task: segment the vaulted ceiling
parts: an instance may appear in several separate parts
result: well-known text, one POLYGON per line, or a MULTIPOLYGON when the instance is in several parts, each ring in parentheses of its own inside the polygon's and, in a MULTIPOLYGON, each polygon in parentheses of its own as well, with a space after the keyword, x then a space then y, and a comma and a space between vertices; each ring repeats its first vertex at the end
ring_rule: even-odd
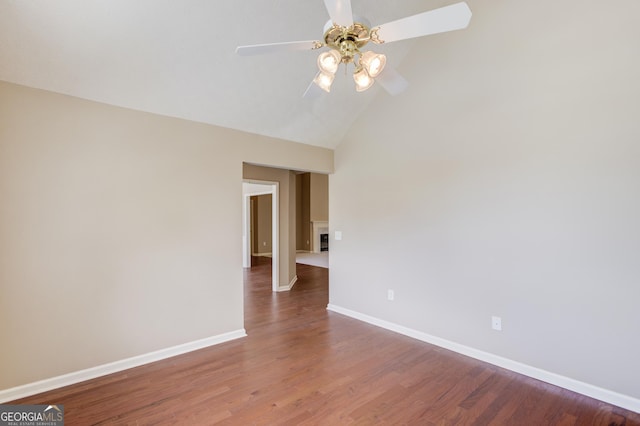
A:
MULTIPOLYGON (((236 129, 308 144, 332 148, 336 146, 352 124, 371 102, 384 102, 390 96, 377 86, 364 93, 355 93, 352 77, 339 69, 331 92, 312 99, 302 98, 303 93, 316 73, 317 51, 283 53, 242 58, 234 53, 237 45, 318 39, 322 39, 323 27, 329 17, 322 0, 255 0, 233 1, 186 0, 176 1, 140 0, 26 0, 20 1, 0 0, 0 80, 42 89, 114 105, 236 129)), ((438 0, 352 0, 353 11, 375 25, 457 2, 438 0)), ((375 47, 376 51, 387 54, 388 65, 402 72, 404 59, 409 54, 424 58, 411 61, 412 66, 422 66, 428 71, 428 51, 417 51, 415 39, 375 47)), ((445 40, 451 33, 432 36, 445 40)), ((409 90, 420 81, 410 81, 409 90)))

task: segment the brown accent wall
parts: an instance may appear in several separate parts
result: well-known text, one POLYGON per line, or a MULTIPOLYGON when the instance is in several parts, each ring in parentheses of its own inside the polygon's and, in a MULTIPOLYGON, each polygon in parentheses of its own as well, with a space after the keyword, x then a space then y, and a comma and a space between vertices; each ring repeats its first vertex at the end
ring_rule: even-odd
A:
POLYGON ((297 206, 296 212, 297 222, 297 244, 296 246, 298 250, 309 251, 311 250, 311 237, 310 210, 310 173, 296 174, 297 206))
POLYGON ((253 213, 252 246, 252 254, 260 255, 261 254, 267 254, 272 252, 272 194, 265 194, 250 197, 252 204, 253 213))

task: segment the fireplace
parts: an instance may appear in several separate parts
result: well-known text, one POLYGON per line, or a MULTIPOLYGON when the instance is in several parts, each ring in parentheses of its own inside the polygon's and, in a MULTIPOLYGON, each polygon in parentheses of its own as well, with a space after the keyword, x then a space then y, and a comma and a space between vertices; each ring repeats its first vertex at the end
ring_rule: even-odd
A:
POLYGON ((328 251, 329 239, 329 225, 327 221, 311 221, 312 229, 312 241, 313 239, 312 251, 316 253, 320 253, 322 251, 328 251), (322 237, 326 241, 323 243, 322 237))
POLYGON ((321 252, 328 251, 329 249, 329 234, 327 233, 321 233, 320 236, 320 250, 321 252))

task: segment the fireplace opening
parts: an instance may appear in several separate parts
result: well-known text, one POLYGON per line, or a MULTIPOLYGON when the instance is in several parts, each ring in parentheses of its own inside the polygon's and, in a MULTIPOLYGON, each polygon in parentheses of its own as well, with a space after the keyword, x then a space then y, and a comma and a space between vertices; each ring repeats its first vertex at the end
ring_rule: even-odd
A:
POLYGON ((320 236, 320 250, 321 252, 328 251, 329 249, 329 234, 327 233, 321 233, 320 236))

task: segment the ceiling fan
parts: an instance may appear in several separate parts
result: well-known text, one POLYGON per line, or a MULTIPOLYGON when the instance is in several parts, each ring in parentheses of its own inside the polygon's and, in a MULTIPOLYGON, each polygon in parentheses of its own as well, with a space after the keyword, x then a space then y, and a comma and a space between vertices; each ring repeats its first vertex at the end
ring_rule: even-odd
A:
POLYGON ((365 51, 360 50, 369 43, 380 44, 462 29, 468 26, 472 14, 467 4, 462 2, 407 17, 371 28, 365 20, 354 16, 351 7, 351 0, 324 0, 330 19, 324 27, 323 41, 314 40, 240 46, 236 50, 237 54, 244 56, 291 51, 317 50, 326 47, 330 48, 319 54, 317 61, 319 70, 306 92, 305 97, 311 92, 314 85, 329 93, 340 64, 354 64, 355 68, 353 78, 358 92, 366 90, 377 81, 392 95, 402 92, 408 85, 407 81, 391 68, 385 68, 386 56, 369 50, 365 51))

